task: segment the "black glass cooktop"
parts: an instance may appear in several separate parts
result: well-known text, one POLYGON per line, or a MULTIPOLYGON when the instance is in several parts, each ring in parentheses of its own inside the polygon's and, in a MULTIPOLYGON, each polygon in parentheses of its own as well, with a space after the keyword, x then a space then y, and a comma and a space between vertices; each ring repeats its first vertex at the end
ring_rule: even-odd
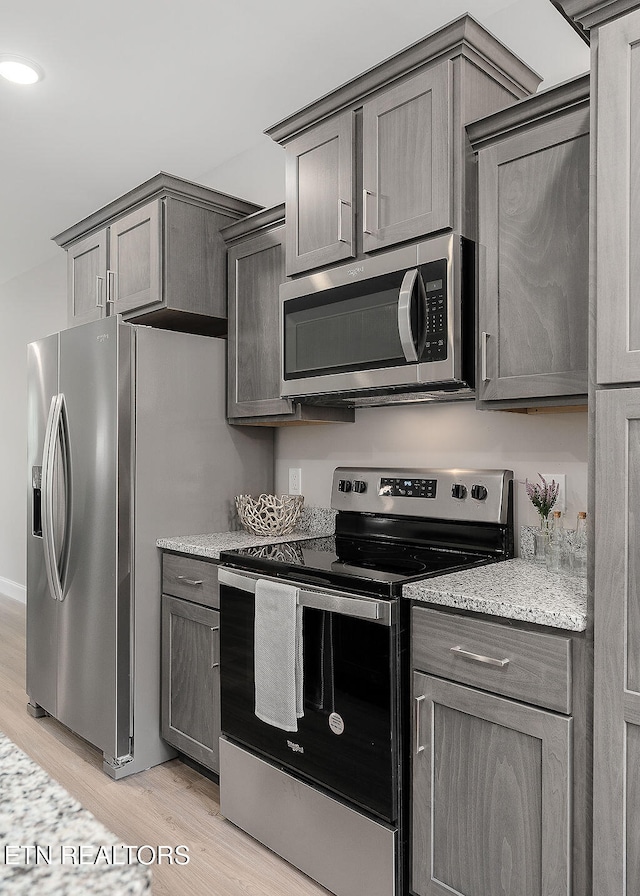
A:
POLYGON ((490 559, 485 554, 420 545, 391 543, 347 538, 325 537, 250 547, 221 553, 221 563, 255 572, 296 581, 392 595, 400 593, 402 584, 410 581, 487 563, 490 559))

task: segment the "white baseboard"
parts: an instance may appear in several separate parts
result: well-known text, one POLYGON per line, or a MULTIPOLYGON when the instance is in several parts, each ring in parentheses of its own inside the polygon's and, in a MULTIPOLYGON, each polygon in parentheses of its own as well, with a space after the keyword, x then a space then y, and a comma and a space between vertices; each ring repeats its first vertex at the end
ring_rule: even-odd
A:
POLYGON ((1 593, 8 597, 26 604, 26 587, 4 577, 0 576, 0 593, 1 593))

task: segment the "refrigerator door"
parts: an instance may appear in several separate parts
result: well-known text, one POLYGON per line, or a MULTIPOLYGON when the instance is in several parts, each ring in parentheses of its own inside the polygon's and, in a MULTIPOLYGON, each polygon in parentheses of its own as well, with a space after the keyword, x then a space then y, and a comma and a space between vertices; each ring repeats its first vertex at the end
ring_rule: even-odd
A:
POLYGON ((71 491, 70 510, 70 540, 64 589, 58 604, 58 674, 57 719, 114 759, 123 758, 130 753, 131 719, 131 473, 133 446, 131 436, 132 400, 132 329, 115 316, 60 332, 59 390, 64 396, 68 430, 71 491))
POLYGON ((42 477, 45 438, 52 401, 58 393, 58 334, 28 345, 27 430, 28 475, 27 498, 27 622, 26 630, 27 648, 26 687, 31 704, 37 704, 53 716, 57 715, 56 681, 57 677, 58 635, 57 617, 58 603, 49 589, 42 526, 42 477))

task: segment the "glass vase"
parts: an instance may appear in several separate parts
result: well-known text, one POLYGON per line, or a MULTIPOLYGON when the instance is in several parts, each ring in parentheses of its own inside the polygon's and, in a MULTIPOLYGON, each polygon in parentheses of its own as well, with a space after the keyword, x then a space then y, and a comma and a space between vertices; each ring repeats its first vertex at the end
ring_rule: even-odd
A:
POLYGON ((540 517, 540 527, 534 533, 534 561, 541 563, 546 563, 546 558, 547 548, 549 543, 550 529, 551 528, 549 520, 545 517, 540 517))

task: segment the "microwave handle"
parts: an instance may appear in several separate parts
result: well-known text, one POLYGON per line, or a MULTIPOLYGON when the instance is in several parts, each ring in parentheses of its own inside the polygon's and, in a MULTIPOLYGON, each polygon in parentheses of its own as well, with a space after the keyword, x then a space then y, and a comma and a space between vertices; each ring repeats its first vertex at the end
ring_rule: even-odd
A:
POLYGON ((424 330, 419 336, 417 344, 414 340, 411 324, 411 313, 416 292, 418 301, 425 302, 426 295, 420 272, 416 267, 405 273, 400 287, 397 310, 398 320, 398 332, 405 359, 409 362, 418 362, 422 353, 426 337, 426 314, 424 330))

